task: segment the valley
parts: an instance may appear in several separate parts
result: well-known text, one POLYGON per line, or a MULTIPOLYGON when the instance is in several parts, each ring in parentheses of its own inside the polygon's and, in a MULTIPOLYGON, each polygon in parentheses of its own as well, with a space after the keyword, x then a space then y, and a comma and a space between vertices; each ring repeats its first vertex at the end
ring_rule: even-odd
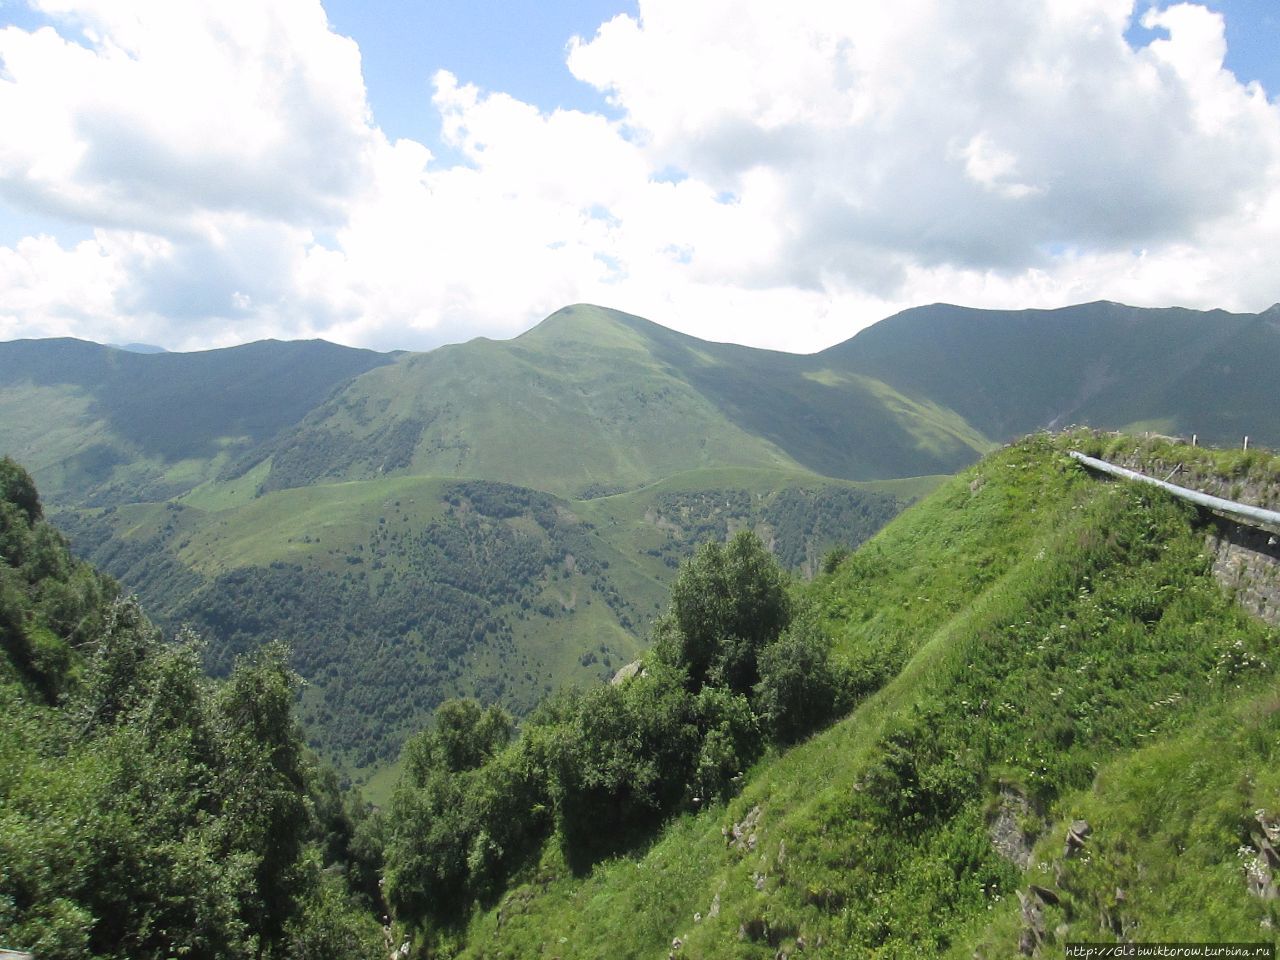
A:
POLYGON ((85 556, 123 582, 169 631, 187 622, 209 638, 205 664, 216 673, 269 639, 287 640, 306 685, 301 707, 313 745, 359 782, 378 776, 441 701, 471 695, 522 714, 564 683, 596 683, 640 654, 680 563, 699 543, 750 528, 796 574, 812 578, 829 550, 854 548, 946 475, 1021 432, 1077 419, 1100 426, 1185 429, 1211 441, 1244 429, 1264 443, 1278 404, 1247 371, 1280 356, 1275 317, 1143 310, 1093 303, 1060 311, 972 311, 940 306, 907 311, 819 354, 800 356, 699 341, 634 316, 587 305, 568 306, 514 341, 478 340, 422 354, 379 354, 320 343, 265 343, 197 354, 139 354, 70 341, 0 343, 0 447, 32 468, 56 522, 85 556), (1211 400, 1213 384, 1232 386, 1211 400))

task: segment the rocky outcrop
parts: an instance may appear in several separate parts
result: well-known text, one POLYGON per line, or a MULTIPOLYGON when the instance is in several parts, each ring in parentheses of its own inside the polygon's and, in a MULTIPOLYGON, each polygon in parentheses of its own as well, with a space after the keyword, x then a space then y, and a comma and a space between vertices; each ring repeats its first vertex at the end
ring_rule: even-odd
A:
POLYGON ((1032 807, 1026 796, 1014 787, 1005 785, 1000 787, 994 811, 988 817, 988 834, 995 849, 1000 856, 1022 869, 1026 869, 1030 865, 1036 835, 1027 830, 1027 826, 1033 819, 1032 807))
POLYGON ((1249 612, 1273 625, 1280 626, 1280 535, 1219 518, 1207 541, 1213 557, 1213 572, 1216 579, 1249 612))

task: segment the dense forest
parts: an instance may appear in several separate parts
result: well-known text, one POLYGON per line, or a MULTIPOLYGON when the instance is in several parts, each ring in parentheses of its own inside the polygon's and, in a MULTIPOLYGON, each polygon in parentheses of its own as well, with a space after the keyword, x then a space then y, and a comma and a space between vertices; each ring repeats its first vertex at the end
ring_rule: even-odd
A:
POLYGON ((310 686, 300 708, 310 743, 321 755, 351 770, 394 762, 407 737, 429 721, 436 706, 452 697, 474 697, 522 717, 564 683, 605 680, 634 656, 662 609, 624 591, 618 576, 621 563, 649 562, 663 577, 648 589, 656 598, 699 543, 728 540, 738 530, 759 530, 784 568, 811 575, 831 548, 861 544, 902 508, 892 494, 839 486, 787 487, 765 497, 741 487, 656 493, 643 528, 653 532, 644 546, 612 540, 626 526, 600 505, 592 520, 574 513, 575 504, 532 489, 476 479, 442 484, 439 513, 424 523, 404 497, 388 498, 377 517, 352 542, 326 535, 323 543, 306 542, 311 558, 245 564, 210 577, 176 559, 191 534, 193 508, 170 502, 148 535, 117 536, 118 511, 65 512, 56 519, 86 557, 138 591, 152 617, 173 632, 188 624, 208 639, 204 651, 206 668, 225 677, 235 660, 275 637, 290 644, 293 666, 310 686), (576 677, 553 671, 526 639, 536 630, 556 645, 577 642, 576 677), (617 632, 593 632, 573 619, 596 605, 617 632))

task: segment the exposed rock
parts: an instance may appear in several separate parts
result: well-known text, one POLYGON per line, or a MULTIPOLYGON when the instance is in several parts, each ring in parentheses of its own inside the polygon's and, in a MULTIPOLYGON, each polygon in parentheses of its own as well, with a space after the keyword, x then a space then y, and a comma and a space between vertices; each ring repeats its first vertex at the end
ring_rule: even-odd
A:
POLYGON ((1074 857, 1084 848, 1086 840, 1092 833, 1092 828, 1086 820, 1075 820, 1067 833, 1064 846, 1063 857, 1068 859, 1074 857))
POLYGON ((644 668, 642 660, 636 660, 619 668, 610 681, 612 685, 620 685, 633 677, 640 676, 644 676, 646 672, 644 668))
POLYGON ((1030 802, 1020 791, 1008 786, 1002 786, 999 792, 997 807, 988 822, 988 832, 993 846, 999 855, 1024 870, 1030 865, 1035 836, 1027 833, 1022 825, 1030 818, 1032 811, 1030 802))
POLYGON ((1255 812, 1255 819, 1262 829, 1268 840, 1274 843, 1280 842, 1280 819, 1270 814, 1264 809, 1260 809, 1255 812))
POLYGON ((1217 518, 1207 543, 1213 556, 1213 575, 1236 601, 1252 614, 1273 625, 1280 625, 1280 548, 1274 535, 1247 525, 1235 523, 1227 519, 1217 518))
POLYGON ((718 892, 714 897, 708 912, 708 918, 714 918, 719 916, 720 910, 720 896, 718 892))
POLYGON ((1251 847, 1243 846, 1238 852, 1243 862, 1247 888, 1250 894, 1265 901, 1280 900, 1280 889, 1275 880, 1271 866, 1265 857, 1251 847))
POLYGON ((750 810, 745 818, 731 827, 722 829, 722 834, 725 838, 727 845, 735 847, 744 852, 754 850, 757 840, 755 830, 760 820, 762 811, 760 806, 756 805, 750 810))
POLYGON ((1265 810, 1258 810, 1255 815, 1255 819, 1261 830, 1251 831, 1250 835, 1256 849, 1271 870, 1280 869, 1280 855, 1275 848, 1272 841, 1280 841, 1280 825, 1273 824, 1268 817, 1265 810))
POLYGON ((1047 937, 1043 911, 1043 906, 1038 896, 1034 893, 1025 894, 1017 891, 1023 928, 1019 940, 1019 952, 1025 956, 1033 956, 1047 937))
POLYGON ((1060 905, 1061 899, 1058 893, 1052 889, 1034 884, 1029 884, 1029 892, 1037 897, 1046 905, 1060 905))

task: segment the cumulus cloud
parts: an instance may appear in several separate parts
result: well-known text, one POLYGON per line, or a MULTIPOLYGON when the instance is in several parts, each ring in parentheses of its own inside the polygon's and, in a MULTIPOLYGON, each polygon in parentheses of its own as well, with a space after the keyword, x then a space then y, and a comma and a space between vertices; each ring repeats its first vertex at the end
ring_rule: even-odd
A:
POLYGON ((94 225, 94 238, 69 248, 43 237, 0 249, 0 335, 75 333, 193 345, 264 336, 319 336, 382 347, 421 346, 478 334, 509 335, 566 303, 585 299, 633 311, 699 335, 791 349, 817 349, 900 307, 939 300, 1000 307, 1048 306, 1099 298, 1258 310, 1279 298, 1274 272, 1280 192, 1280 110, 1257 85, 1243 86, 1226 69, 1222 17, 1192 3, 1149 9, 1142 22, 1161 36, 1136 51, 1124 39, 1135 10, 1130 0, 997 0, 979 7, 940 0, 779 4, 763 0, 641 0, 638 17, 618 16, 569 46, 567 69, 608 96, 617 116, 540 108, 440 71, 431 103, 456 164, 444 163, 419 142, 386 140, 368 111, 355 43, 332 32, 317 0, 187 1, 38 0, 58 29, 0 31, 0 192, 12 203, 94 225))
POLYGON ((165 0, 36 0, 37 9, 66 25, 62 34, 48 27, 29 33, 12 26, 0 32, 0 127, 0 180, 9 196, 66 217, 94 224, 139 226, 160 234, 189 234, 200 227, 191 220, 230 211, 297 223, 339 218, 365 174, 372 140, 356 45, 330 32, 321 7, 307 0, 172 3, 165 0))

